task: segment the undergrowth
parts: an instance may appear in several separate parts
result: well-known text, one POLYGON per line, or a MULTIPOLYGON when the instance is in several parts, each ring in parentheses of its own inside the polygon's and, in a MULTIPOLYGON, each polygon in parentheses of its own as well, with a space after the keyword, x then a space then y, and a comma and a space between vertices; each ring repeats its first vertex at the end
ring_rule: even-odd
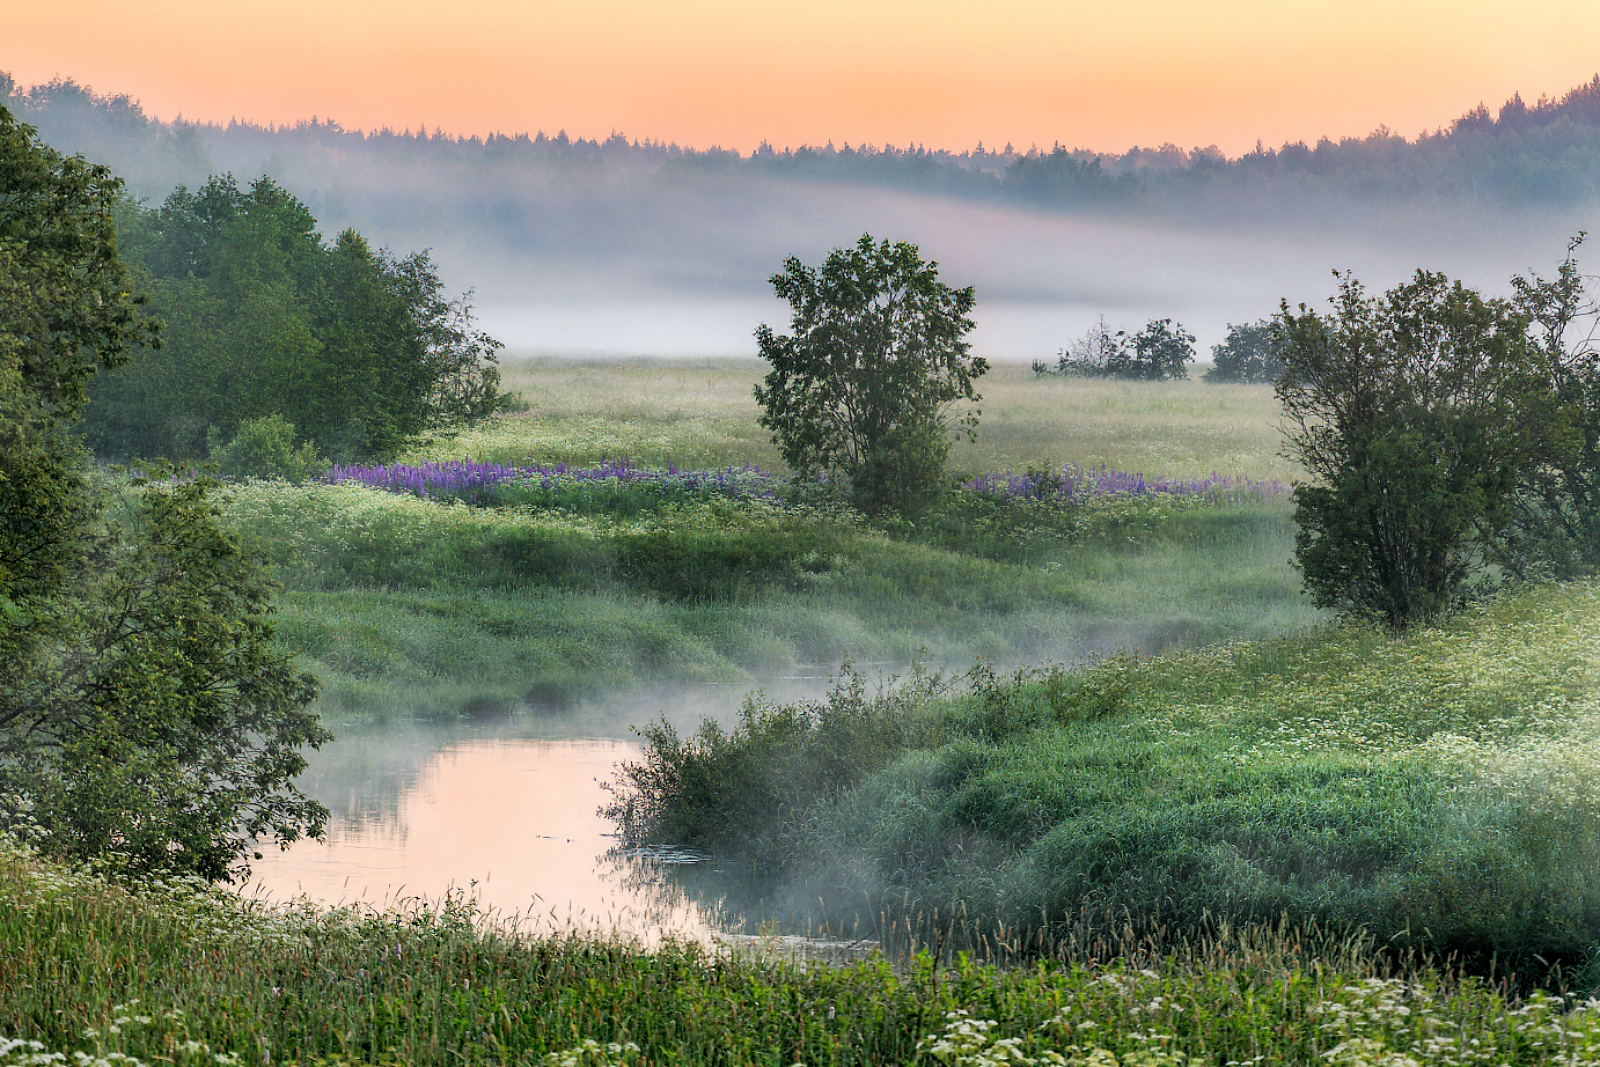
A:
POLYGON ((750 1065, 1007 1064, 1586 1064, 1600 1059, 1600 1003, 1552 990, 1517 1000, 1503 986, 1374 955, 1369 941, 1283 927, 1218 930, 1205 939, 1159 947, 1126 935, 1114 960, 1103 965, 1052 958, 1005 969, 918 952, 897 962, 880 955, 842 966, 815 966, 793 957, 669 942, 650 952, 626 942, 522 937, 460 896, 388 910, 264 906, 191 881, 126 885, 40 861, 11 843, 0 842, 0 1063, 8 1067, 239 1064, 548 1065, 617 1063, 750 1065))
POLYGON ((1449 956, 1474 970, 1531 973, 1552 965, 1600 969, 1600 740, 1600 586, 1537 589, 1489 603, 1445 626, 1397 638, 1352 625, 1156 658, 1120 655, 1085 669, 1027 669, 1007 679, 980 665, 959 691, 940 695, 928 681, 874 695, 849 682, 824 701, 778 707, 753 701, 732 731, 648 732, 644 759, 622 769, 612 812, 631 840, 708 849, 771 914, 798 914, 853 936, 879 936, 892 925, 940 913, 966 945, 1046 933, 1091 937, 1096 917, 1182 933, 1218 921, 1315 923, 1369 931, 1384 945, 1449 956))

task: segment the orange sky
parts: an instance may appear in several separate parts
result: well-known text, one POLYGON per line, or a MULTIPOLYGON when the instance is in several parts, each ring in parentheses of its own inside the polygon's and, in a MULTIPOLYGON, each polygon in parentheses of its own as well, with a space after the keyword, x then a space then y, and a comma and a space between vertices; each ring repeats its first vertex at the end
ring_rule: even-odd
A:
POLYGON ((1600 72, 1600 2, 1572 0, 941 0, 261 0, 250 4, 216 0, 0 0, 0 66, 25 86, 58 75, 139 99, 153 116, 282 122, 322 115, 352 127, 441 127, 454 133, 557 131, 602 137, 610 133, 748 150, 764 138, 778 144, 915 142, 947 148, 1061 143, 1107 150, 1172 141, 1186 147, 1216 143, 1233 155, 1254 144, 1364 133, 1383 123, 1408 137, 1445 123, 1482 99, 1493 108, 1516 90, 1529 99, 1562 92, 1600 72))

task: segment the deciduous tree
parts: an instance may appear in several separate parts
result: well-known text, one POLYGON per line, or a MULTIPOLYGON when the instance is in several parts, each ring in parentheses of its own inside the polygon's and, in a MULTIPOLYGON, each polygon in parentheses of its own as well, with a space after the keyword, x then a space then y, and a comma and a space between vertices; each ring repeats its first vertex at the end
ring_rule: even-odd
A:
POLYGON ((971 355, 966 335, 973 329, 973 288, 953 288, 939 281, 937 263, 924 261, 915 245, 877 241, 865 234, 853 247, 833 250, 816 269, 791 256, 771 281, 777 295, 792 306, 791 335, 779 335, 763 323, 756 332, 759 349, 772 368, 754 393, 762 408, 760 423, 771 431, 788 465, 802 478, 825 474, 843 483, 859 505, 868 510, 916 510, 938 493, 954 432, 973 432, 980 413, 974 409, 956 412, 958 402, 979 400, 973 382, 988 370, 986 360, 971 355))
POLYGON ((88 381, 156 338, 119 256, 113 215, 120 184, 106 170, 50 151, 0 106, 0 827, 33 832, 44 849, 72 858, 113 857, 130 871, 186 871, 218 879, 242 868, 259 840, 319 832, 327 812, 292 786, 304 763, 299 749, 328 739, 309 707, 316 689, 272 643, 270 584, 218 523, 209 481, 166 473, 150 481, 92 476, 67 432, 85 404, 88 381))

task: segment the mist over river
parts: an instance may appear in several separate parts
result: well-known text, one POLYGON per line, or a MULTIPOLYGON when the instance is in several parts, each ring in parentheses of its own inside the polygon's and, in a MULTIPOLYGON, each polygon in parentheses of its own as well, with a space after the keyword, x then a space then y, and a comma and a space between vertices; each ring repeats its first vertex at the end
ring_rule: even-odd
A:
MULTIPOLYGON (((298 785, 332 812, 324 841, 302 840, 284 851, 265 848, 242 892, 281 901, 303 895, 325 905, 362 902, 379 906, 417 897, 433 903, 458 890, 475 898, 483 909, 533 930, 611 932, 650 941, 664 935, 709 939, 716 921, 706 903, 688 899, 670 880, 670 867, 690 857, 669 851, 646 854, 618 850, 613 825, 598 812, 612 797, 605 787, 621 762, 640 758, 642 748, 629 726, 665 717, 682 731, 692 729, 702 715, 731 720, 748 687, 706 685, 642 691, 564 711, 528 708, 509 716, 478 720, 405 719, 380 723, 334 723, 336 740, 313 753, 298 785)), ((763 688, 767 695, 786 701, 821 692, 826 678, 775 679, 763 688)))

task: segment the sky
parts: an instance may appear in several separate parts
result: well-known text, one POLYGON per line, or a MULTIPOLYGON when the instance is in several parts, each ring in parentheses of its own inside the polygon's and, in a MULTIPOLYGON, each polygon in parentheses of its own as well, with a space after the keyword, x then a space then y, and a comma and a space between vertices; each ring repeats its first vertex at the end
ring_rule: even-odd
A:
POLYGON ((1442 126, 1481 101, 1495 108, 1513 93, 1557 95, 1600 73, 1600 4, 1587 0, 965 0, 348 0, 140 0, 0 0, 0 67, 24 86, 65 76, 105 93, 128 93, 156 117, 287 124, 317 115, 353 128, 438 128, 458 135, 566 130, 572 137, 610 135, 749 150, 760 144, 916 144, 949 149, 1056 144, 1115 152, 1137 145, 1220 146, 1232 156, 1255 145, 1369 133, 1381 125, 1409 137, 1442 126))

